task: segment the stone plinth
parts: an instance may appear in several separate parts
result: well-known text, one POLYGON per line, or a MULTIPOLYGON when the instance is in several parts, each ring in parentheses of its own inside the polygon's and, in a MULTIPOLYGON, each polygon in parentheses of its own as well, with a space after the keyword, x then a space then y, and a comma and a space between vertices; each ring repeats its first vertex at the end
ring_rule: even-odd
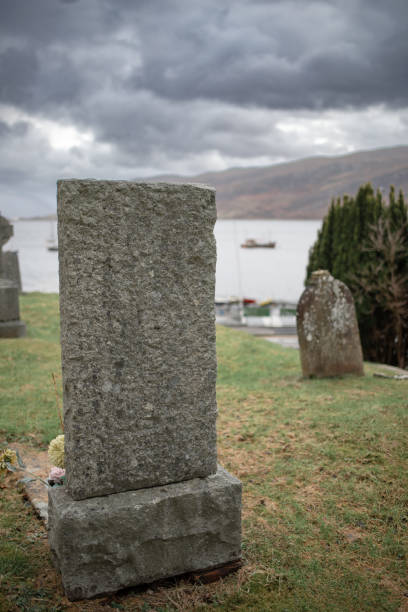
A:
POLYGON ((64 588, 69 599, 76 600, 112 592, 127 586, 152 582, 156 580, 189 572, 218 566, 240 558, 241 536, 241 483, 224 470, 220 468, 216 474, 203 479, 195 479, 175 484, 76 501, 67 493, 64 487, 55 487, 49 490, 50 544, 54 560, 62 573, 64 588))
POLYGON ((19 321, 4 322, 0 322, 0 338, 15 338, 24 337, 26 334, 26 327, 25 323, 19 320, 19 321))
POLYGON ((330 377, 348 374, 363 375, 363 359, 360 339, 353 297, 347 286, 340 281, 335 279, 326 270, 320 270, 313 273, 310 284, 303 293, 299 301, 297 309, 297 327, 303 376, 308 377, 330 377))
POLYGON ((216 214, 214 189, 194 185, 150 184, 120 181, 62 180, 58 184, 61 332, 66 460, 68 491, 75 500, 206 476, 216 471, 216 366, 214 298, 216 254, 213 232, 216 214))

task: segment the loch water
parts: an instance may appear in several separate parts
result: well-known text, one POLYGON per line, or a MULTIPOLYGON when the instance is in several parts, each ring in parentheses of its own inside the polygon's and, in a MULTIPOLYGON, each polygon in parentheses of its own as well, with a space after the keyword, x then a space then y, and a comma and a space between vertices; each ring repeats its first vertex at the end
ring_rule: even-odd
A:
MULTIPOLYGON (((279 301, 296 302, 302 292, 309 249, 316 239, 321 220, 218 220, 215 227, 217 248, 216 296, 235 296, 262 300, 270 298, 279 301), (253 249, 241 248, 241 244, 252 238, 259 242, 276 241, 276 247, 272 249, 266 248, 253 249)), ((24 291, 58 292, 58 253, 47 250, 46 245, 51 236, 56 233, 56 225, 48 221, 22 221, 13 221, 14 235, 4 247, 4 250, 18 250, 24 291)))

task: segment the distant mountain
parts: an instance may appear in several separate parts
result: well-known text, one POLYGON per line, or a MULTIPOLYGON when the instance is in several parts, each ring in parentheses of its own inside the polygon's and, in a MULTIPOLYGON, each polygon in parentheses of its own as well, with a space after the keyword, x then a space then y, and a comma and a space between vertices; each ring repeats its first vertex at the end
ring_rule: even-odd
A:
POLYGON ((288 219, 318 219, 324 216, 332 198, 346 194, 354 195, 361 184, 369 182, 376 188, 383 189, 387 195, 391 184, 408 196, 408 146, 394 147, 354 153, 336 157, 313 157, 266 167, 248 168, 234 168, 219 172, 209 172, 191 177, 167 175, 153 177, 150 181, 183 182, 195 182, 207 184, 216 188, 217 194, 216 198, 219 218, 288 219))

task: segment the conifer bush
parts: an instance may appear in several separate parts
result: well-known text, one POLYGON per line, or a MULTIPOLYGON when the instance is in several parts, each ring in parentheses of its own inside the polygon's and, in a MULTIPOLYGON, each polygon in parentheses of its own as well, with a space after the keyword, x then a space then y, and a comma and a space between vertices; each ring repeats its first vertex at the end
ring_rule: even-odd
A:
POLYGON ((354 296, 364 356, 367 360, 390 364, 404 368, 408 366, 408 209, 401 190, 396 198, 395 189, 391 187, 387 203, 379 190, 375 192, 369 183, 360 187, 355 197, 346 196, 332 201, 316 241, 310 250, 307 270, 306 285, 314 269, 327 269, 335 277, 348 285, 354 296))

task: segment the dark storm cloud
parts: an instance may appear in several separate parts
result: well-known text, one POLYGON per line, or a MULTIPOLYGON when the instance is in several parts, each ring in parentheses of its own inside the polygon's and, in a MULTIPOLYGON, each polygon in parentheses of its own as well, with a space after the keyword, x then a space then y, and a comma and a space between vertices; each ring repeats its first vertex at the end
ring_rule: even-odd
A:
POLYGON ((2 83, 1 100, 28 107, 59 105, 64 99, 72 104, 86 94, 98 75, 103 83, 108 76, 122 88, 134 92, 147 89, 163 99, 180 100, 206 99, 272 108, 337 108, 349 105, 357 107, 378 103, 398 105, 406 101, 408 92, 407 66, 408 42, 405 32, 408 14, 408 3, 397 0, 381 3, 374 0, 330 1, 281 0, 276 2, 208 0, 201 2, 176 0, 148 2, 93 0, 80 2, 48 0, 2 0, 0 11, 0 30, 4 34, 0 60, 2 83), (129 60, 127 74, 115 75, 116 65, 106 57, 102 65, 97 63, 97 53, 119 45, 125 47, 139 42, 140 63, 129 60), (120 38, 125 30, 128 39, 120 38))
POLYGON ((357 113, 375 105, 386 110, 406 107, 408 91, 408 38, 405 32, 408 16, 408 0, 218 0, 0 0, 0 106, 0 181, 1 193, 14 202, 30 199, 37 206, 48 189, 48 201, 54 200, 54 185, 56 176, 102 176, 133 178, 143 168, 146 172, 196 172, 224 167, 228 164, 264 163, 321 153, 343 152, 350 144, 349 134, 356 133, 355 146, 378 146, 396 143, 404 119, 381 121, 381 112, 373 120, 385 134, 380 143, 369 125, 358 125, 351 115, 341 131, 338 116, 322 119, 323 114, 353 108, 357 113), (320 120, 313 134, 324 148, 314 150, 310 135, 315 116, 320 120), (68 139, 59 129, 74 129, 68 139))
POLYGON ((209 20, 203 11, 190 11, 188 18, 173 21, 170 8, 163 15, 163 23, 172 23, 172 28, 167 28, 151 14, 145 17, 141 37, 144 44, 143 71, 139 71, 130 79, 130 86, 149 89, 164 98, 183 100, 197 98, 216 99, 238 104, 252 104, 272 108, 337 108, 351 105, 356 107, 383 102, 392 105, 399 105, 407 100, 408 88, 407 70, 408 38, 404 35, 408 13, 407 6, 400 3, 371 4, 355 0, 354 4, 341 2, 307 2, 241 3, 231 5, 229 12, 220 9, 209 12, 209 20), (147 44, 148 40, 155 40, 157 44, 147 44))
POLYGON ((80 74, 72 64, 65 51, 54 49, 50 58, 44 58, 42 54, 33 52, 28 48, 9 48, 0 53, 0 101, 5 104, 10 104, 24 109, 45 112, 51 106, 51 112, 57 107, 59 113, 62 107, 70 105, 75 102, 79 103, 83 80, 80 74))
POLYGON ((26 135, 29 130, 29 124, 23 121, 19 121, 13 124, 11 127, 6 123, 0 120, 0 138, 5 139, 11 137, 21 137, 26 135))

